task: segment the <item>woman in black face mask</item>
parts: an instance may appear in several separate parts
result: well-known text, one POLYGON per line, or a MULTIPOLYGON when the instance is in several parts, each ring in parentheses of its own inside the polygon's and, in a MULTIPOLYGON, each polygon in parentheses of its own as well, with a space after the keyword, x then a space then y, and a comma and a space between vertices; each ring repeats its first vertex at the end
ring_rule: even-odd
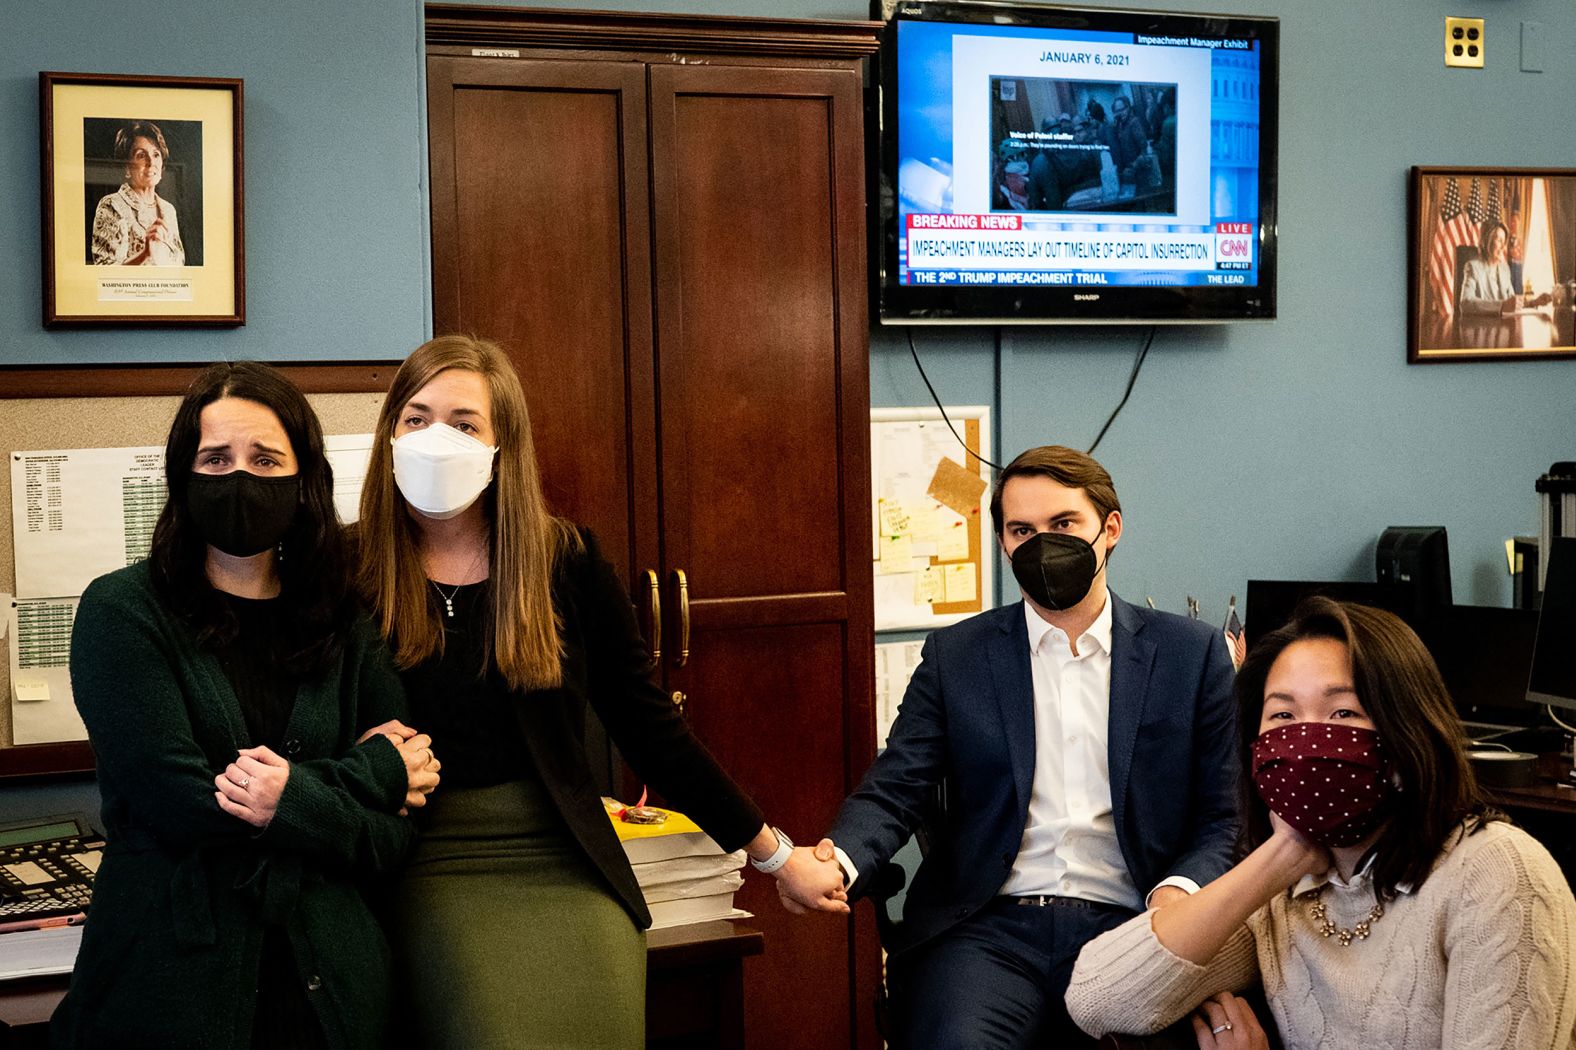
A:
POLYGON ((1258 1049, 1268 1045, 1257 1016, 1231 993, 1261 982, 1285 1048, 1388 1046, 1411 1050, 1466 1046, 1566 1050, 1576 1043, 1576 903, 1558 865, 1544 847, 1485 804, 1464 753, 1465 736, 1433 659, 1413 631, 1391 613, 1319 597, 1304 602, 1291 623, 1254 644, 1237 678, 1241 756, 1252 783, 1246 856, 1230 871, 1196 893, 1107 933, 1084 947, 1067 998, 1071 1014, 1089 1031, 1151 1031, 1188 1014, 1202 1050, 1258 1049))
POLYGON ((164 452, 169 497, 156 527, 149 559, 96 580, 81 597, 72 637, 73 691, 96 755, 107 843, 71 988, 54 1019, 55 1046, 381 1047, 393 1011, 386 944, 361 895, 367 880, 398 865, 414 835, 402 810, 421 805, 438 778, 428 739, 401 725, 405 699, 387 651, 355 602, 319 424, 302 394, 272 367, 245 363, 212 365, 199 376, 178 408, 164 452))

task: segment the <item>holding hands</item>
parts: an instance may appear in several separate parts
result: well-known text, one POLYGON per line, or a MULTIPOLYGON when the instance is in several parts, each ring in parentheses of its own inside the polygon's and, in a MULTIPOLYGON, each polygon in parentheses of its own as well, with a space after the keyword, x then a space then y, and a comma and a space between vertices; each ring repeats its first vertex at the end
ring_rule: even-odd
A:
POLYGON ((790 859, 776 873, 779 898, 785 909, 794 914, 806 914, 813 911, 849 914, 843 870, 836 860, 832 840, 824 838, 813 848, 796 846, 790 859))
POLYGON ((260 829, 267 827, 274 815, 290 772, 289 763, 266 746, 240 749, 237 759, 215 778, 216 800, 221 809, 260 829))
POLYGON ((425 806, 426 798, 438 785, 441 766, 432 749, 430 736, 420 733, 397 720, 391 720, 368 730, 358 738, 357 745, 382 734, 397 748, 405 764, 407 775, 407 794, 401 815, 405 815, 409 808, 425 806))

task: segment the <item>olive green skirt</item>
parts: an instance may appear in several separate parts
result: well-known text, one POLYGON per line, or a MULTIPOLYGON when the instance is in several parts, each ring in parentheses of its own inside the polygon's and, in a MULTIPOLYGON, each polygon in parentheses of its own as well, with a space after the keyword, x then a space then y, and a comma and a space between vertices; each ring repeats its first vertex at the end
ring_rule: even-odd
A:
POLYGON ((487 788, 434 792, 421 814, 422 834, 399 887, 391 923, 403 999, 391 1023, 404 1045, 462 1050, 525 1050, 531 1048, 616 1050, 644 1045, 645 933, 637 927, 572 838, 540 781, 518 781, 487 788))

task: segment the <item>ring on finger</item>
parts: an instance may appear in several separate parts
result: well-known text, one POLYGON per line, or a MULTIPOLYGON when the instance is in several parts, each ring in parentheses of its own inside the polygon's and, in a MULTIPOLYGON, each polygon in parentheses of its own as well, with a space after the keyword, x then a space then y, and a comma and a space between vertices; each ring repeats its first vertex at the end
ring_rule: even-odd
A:
POLYGON ((249 776, 243 776, 237 785, 244 790, 249 786, 251 779, 249 776))
POLYGON ((1218 1034, 1224 1031, 1230 1031, 1233 1029, 1233 1025, 1229 1021, 1212 1028, 1212 1034, 1218 1034))

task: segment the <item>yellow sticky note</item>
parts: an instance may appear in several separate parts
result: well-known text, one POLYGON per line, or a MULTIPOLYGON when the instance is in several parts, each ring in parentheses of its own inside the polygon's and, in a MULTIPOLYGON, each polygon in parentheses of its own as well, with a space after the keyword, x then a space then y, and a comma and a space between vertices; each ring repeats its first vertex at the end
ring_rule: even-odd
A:
POLYGON ((935 604, 946 600, 944 575, 941 569, 935 566, 929 566, 915 574, 915 583, 914 600, 917 605, 935 604))
POLYGON ((963 602, 974 602, 977 598, 977 568, 971 561, 960 564, 944 566, 946 602, 950 603, 963 602))
POLYGON ((910 571, 912 559, 912 541, 909 535, 905 534, 894 536, 883 533, 880 544, 880 555, 881 571, 885 573, 910 571))
POLYGON ((17 702, 35 702, 46 701, 50 699, 49 681, 43 677, 17 675, 13 683, 13 691, 17 702))
POLYGON ((951 516, 942 508, 933 504, 914 511, 911 516, 911 534, 914 540, 921 543, 937 541, 948 522, 942 519, 951 516))
POLYGON ((968 526, 964 521, 951 515, 943 515, 950 519, 937 536, 938 551, 937 556, 940 561, 958 561, 968 559, 970 555, 968 526))
POLYGON ((883 535, 892 536, 908 534, 911 530, 910 518, 900 502, 883 499, 880 502, 880 517, 881 523, 880 530, 883 535))

